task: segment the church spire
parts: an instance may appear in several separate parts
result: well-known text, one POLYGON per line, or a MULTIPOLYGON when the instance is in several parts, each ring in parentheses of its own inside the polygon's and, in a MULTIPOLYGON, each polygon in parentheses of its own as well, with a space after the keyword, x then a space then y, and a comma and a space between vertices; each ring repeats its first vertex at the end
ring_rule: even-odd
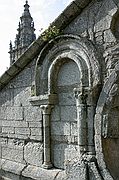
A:
POLYGON ((35 31, 33 18, 32 18, 30 13, 29 8, 30 7, 28 3, 28 0, 26 0, 24 7, 24 11, 21 17, 20 16, 20 20, 17 31, 19 32, 16 35, 14 48, 13 46, 11 50, 10 48, 9 54, 10 52, 10 65, 12 65, 21 55, 28 47, 36 38, 36 36, 34 32, 35 31))

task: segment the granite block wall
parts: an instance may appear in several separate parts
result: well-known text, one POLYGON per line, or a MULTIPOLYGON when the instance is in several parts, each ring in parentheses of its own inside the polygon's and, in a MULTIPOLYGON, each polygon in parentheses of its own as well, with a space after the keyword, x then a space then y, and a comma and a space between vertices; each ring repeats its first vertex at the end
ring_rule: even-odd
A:
MULTIPOLYGON (((119 156, 118 150, 119 142, 119 138, 118 127, 119 123, 118 116, 118 86, 119 82, 118 77, 119 71, 118 60, 119 50, 118 37, 119 28, 118 26, 119 16, 118 12, 119 4, 117 0, 96 0, 87 2, 89 3, 83 10, 82 6, 81 12, 63 31, 63 35, 55 39, 54 45, 52 40, 48 45, 48 49, 45 55, 39 52, 40 55, 37 60, 37 66, 35 59, 29 64, 0 91, 0 175, 4 178, 8 178, 12 180, 23 179, 33 179, 69 180, 88 179, 93 180, 97 179, 102 180, 119 180, 119 174, 118 172, 119 164, 117 160, 119 156), (44 158, 50 160, 49 165, 54 167, 48 170, 43 167, 44 158), (58 100, 54 103, 52 93, 56 95, 58 100), (30 102, 33 95, 34 96, 35 106, 30 102), (34 87, 37 86, 37 92, 35 95, 34 87), (47 94, 52 96, 46 98, 47 94), (49 137, 49 142, 45 143, 49 137), (36 82, 36 73, 38 80, 36 82), (82 105, 80 107, 79 99, 82 105), (51 73, 52 68, 54 74, 51 73), (84 121, 80 121, 82 118, 84 121), (78 64, 78 59, 80 63, 78 64)), ((75 5, 78 9, 77 1, 75 1, 75 5)), ((46 45, 42 51, 47 49, 46 45)))

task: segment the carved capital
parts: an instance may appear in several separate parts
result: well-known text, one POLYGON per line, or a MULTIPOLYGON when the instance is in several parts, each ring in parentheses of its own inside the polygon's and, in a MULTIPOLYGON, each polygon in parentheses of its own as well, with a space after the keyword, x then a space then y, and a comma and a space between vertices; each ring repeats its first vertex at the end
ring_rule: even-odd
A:
POLYGON ((42 111, 42 112, 45 116, 46 114, 50 115, 51 113, 51 111, 54 106, 52 105, 41 105, 40 107, 42 111))
POLYGON ((79 104, 86 104, 87 99, 88 95, 88 90, 83 88, 74 88, 75 99, 76 98, 78 100, 79 104))

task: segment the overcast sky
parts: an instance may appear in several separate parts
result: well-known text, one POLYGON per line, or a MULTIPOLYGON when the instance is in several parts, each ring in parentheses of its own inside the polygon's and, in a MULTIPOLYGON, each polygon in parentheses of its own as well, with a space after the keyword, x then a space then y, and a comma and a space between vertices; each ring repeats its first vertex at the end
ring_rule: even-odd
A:
MULTIPOLYGON (((9 66, 10 63, 8 51, 9 51, 9 43, 11 39, 12 41, 13 42, 14 42, 17 31, 19 20, 19 19, 22 14, 24 9, 23 5, 25 4, 25 0, 0 0, 0 77, 9 66)), ((72 0, 28 0, 28 2, 30 6, 30 11, 35 23, 36 32, 37 38, 40 33, 40 30, 41 28, 46 29, 48 26, 62 11, 72 0)))

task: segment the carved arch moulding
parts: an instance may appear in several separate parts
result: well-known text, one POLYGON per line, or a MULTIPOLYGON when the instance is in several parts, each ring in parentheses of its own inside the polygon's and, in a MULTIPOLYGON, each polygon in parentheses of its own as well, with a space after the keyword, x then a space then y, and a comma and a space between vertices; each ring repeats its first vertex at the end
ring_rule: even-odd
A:
POLYGON ((111 180, 118 179, 119 177, 119 173, 118 169, 119 165, 119 161, 116 160, 119 159, 118 151, 119 153, 119 63, 117 63, 111 74, 105 82, 102 89, 97 105, 94 123, 95 125, 95 145, 97 162, 102 176, 105 180, 111 180))
POLYGON ((101 82, 101 68, 99 60, 99 55, 97 51, 91 42, 84 38, 72 35, 64 35, 57 37, 49 42, 42 50, 38 58, 36 65, 36 77, 35 81, 36 89, 36 96, 31 97, 30 101, 34 105, 40 106, 43 116, 43 121, 44 151, 44 160, 43 167, 48 168, 52 167, 51 157, 50 130, 50 119, 52 110, 58 102, 58 90, 57 85, 58 77, 61 67, 69 62, 73 62, 79 70, 80 77, 76 85, 73 89, 76 103, 77 115, 77 123, 79 154, 80 156, 84 153, 95 154, 94 141, 94 123, 93 121, 96 104, 100 92, 101 82))

